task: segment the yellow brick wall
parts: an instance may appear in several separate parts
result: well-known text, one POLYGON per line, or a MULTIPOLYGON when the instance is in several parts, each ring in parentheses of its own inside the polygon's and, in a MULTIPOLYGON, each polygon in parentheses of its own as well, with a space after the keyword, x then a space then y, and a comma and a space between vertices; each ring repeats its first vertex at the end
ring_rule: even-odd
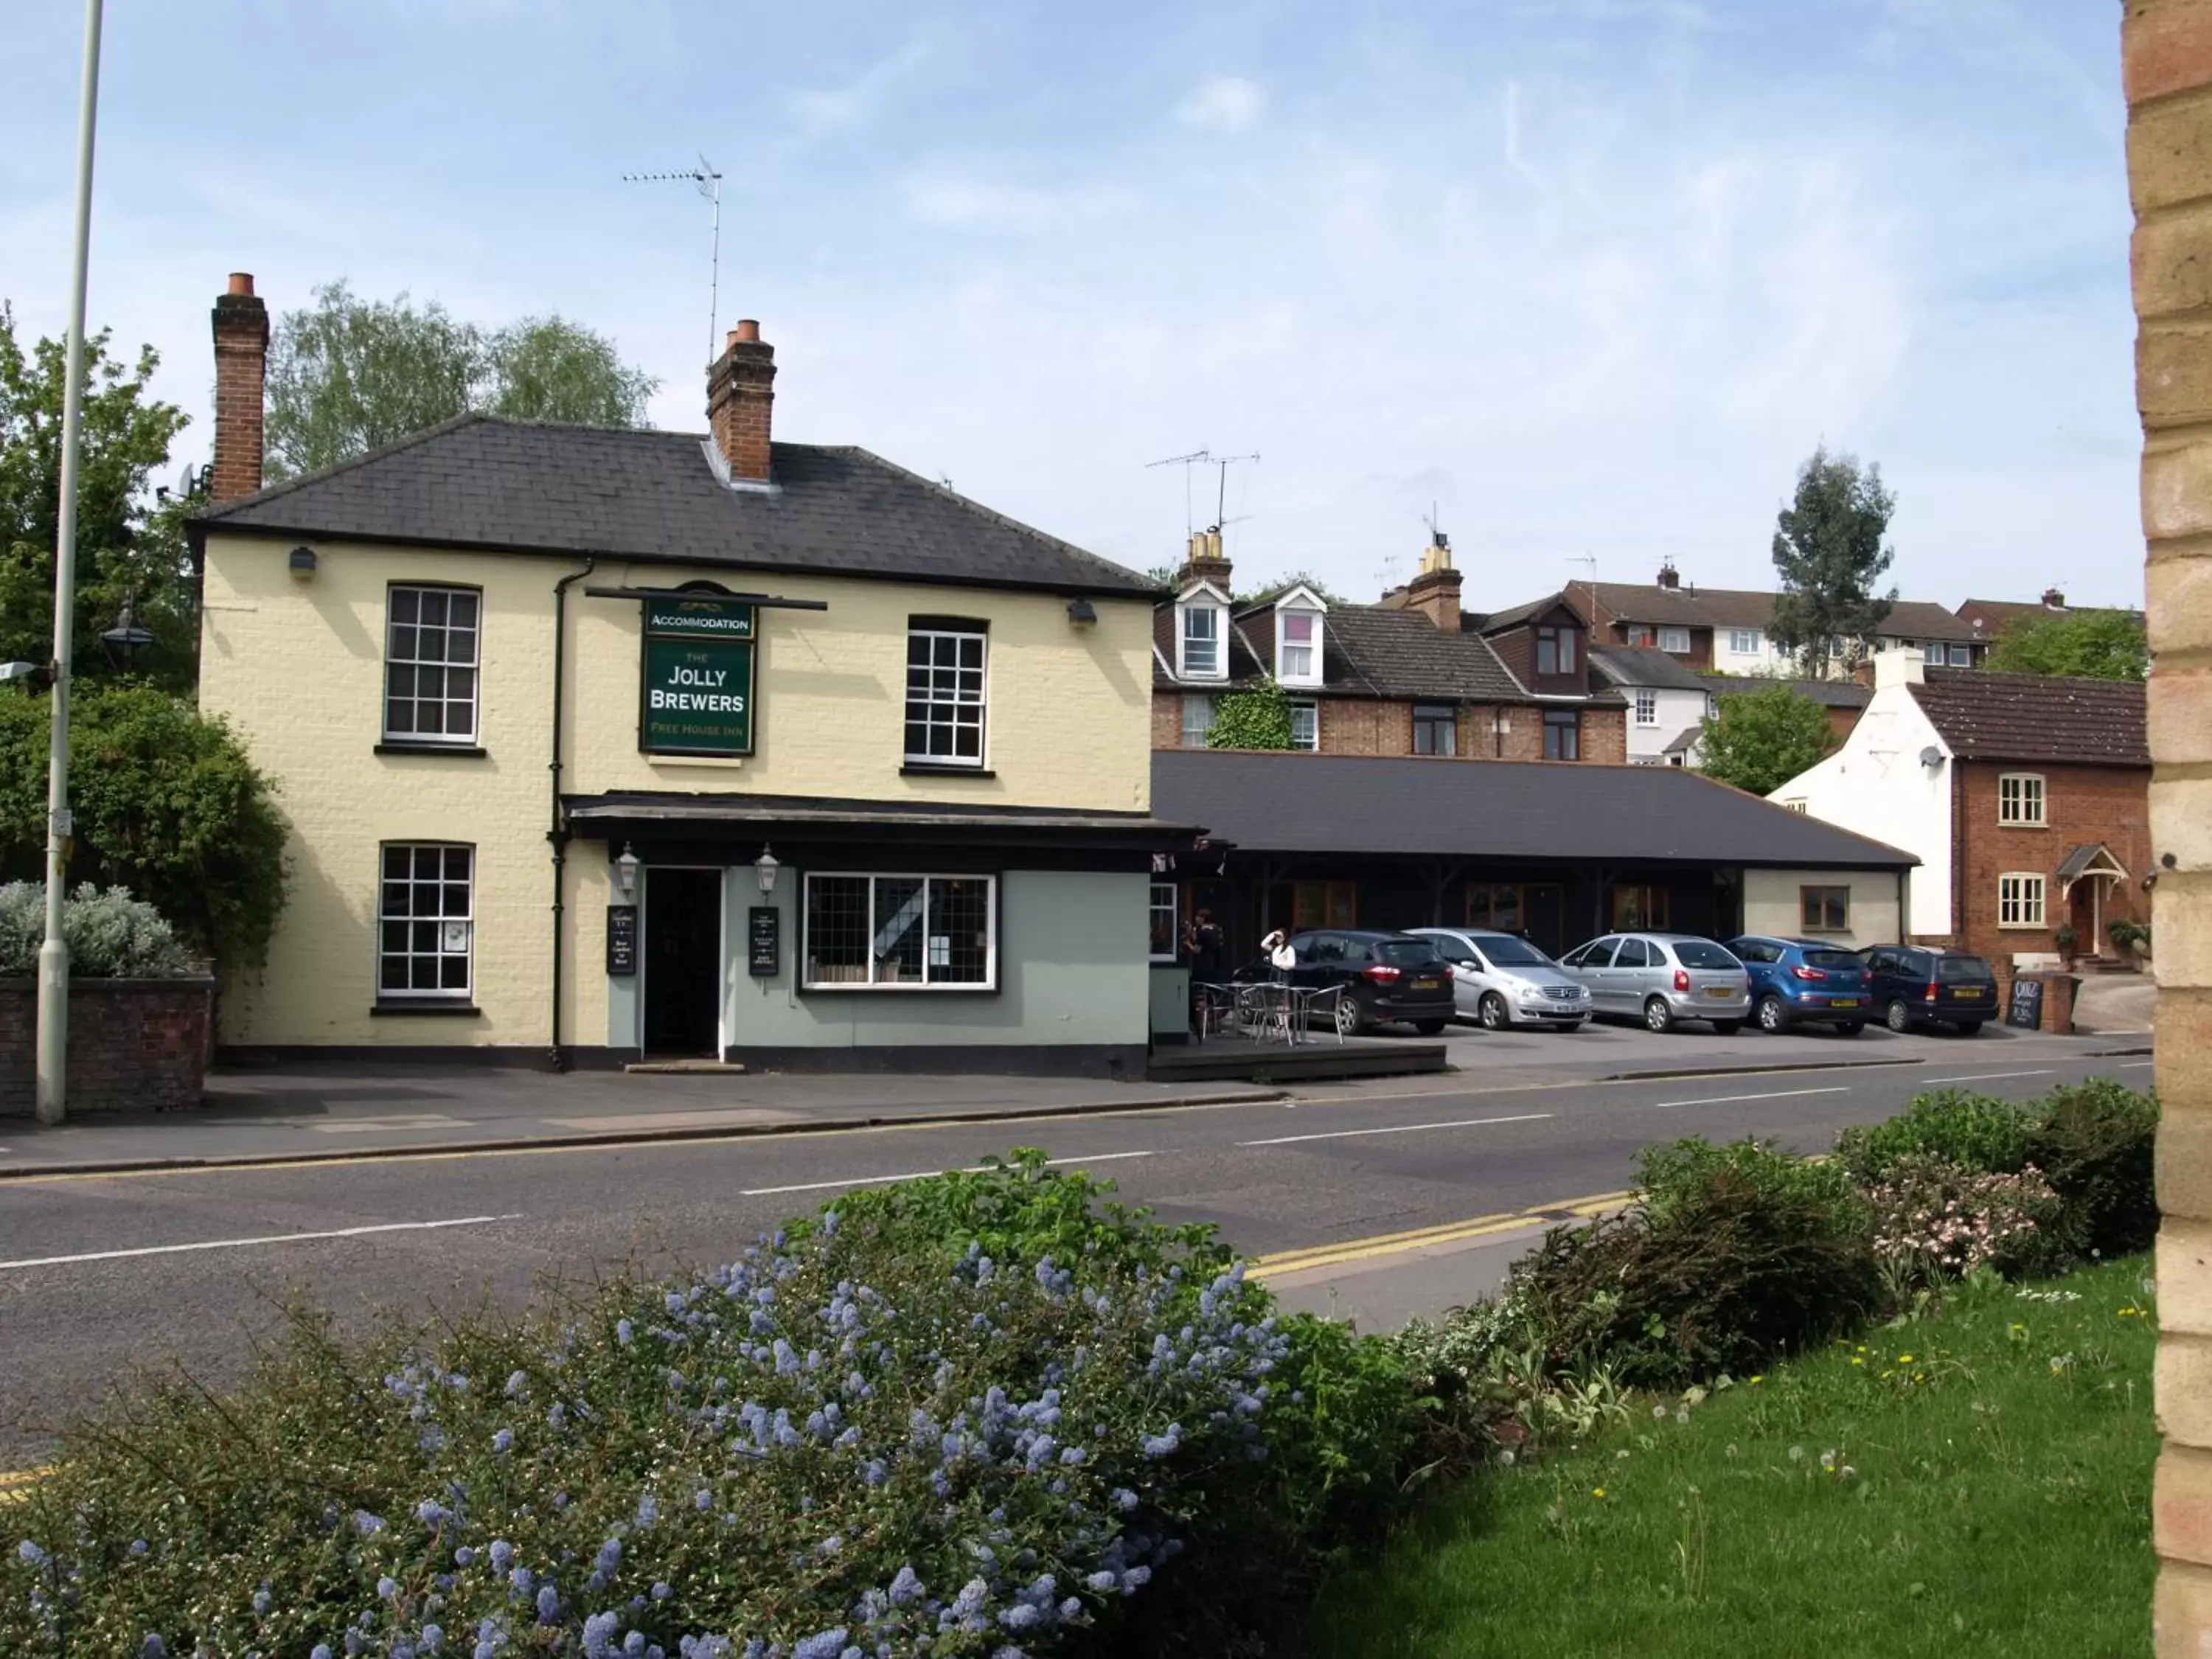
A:
MULTIPOLYGON (((222 1040, 247 1044, 544 1045, 549 1035, 551 876, 548 841, 553 582, 580 561, 320 543, 312 580, 289 573, 289 540, 212 535, 207 540, 201 704, 234 723, 257 763, 274 778, 290 830, 290 900, 266 968, 225 987, 222 1040), (472 842, 477 850, 475 1000, 482 1018, 372 1017, 378 843, 406 839, 472 842), (465 584, 483 589, 479 735, 485 757, 379 755, 386 586, 408 580, 465 584)), ((730 579, 730 572, 610 562, 570 588, 566 793, 626 790, 805 795, 1142 811, 1150 804, 1150 606, 1098 599, 1097 625, 1076 630, 1058 597, 829 578, 730 579), (671 586, 702 578, 829 604, 826 612, 763 611, 757 653, 756 754, 734 763, 653 759, 637 752, 640 604, 585 597, 586 586, 671 586), (988 619, 988 777, 901 776, 907 618, 915 612, 988 619)), ((569 849, 568 1042, 604 1041, 606 994, 595 942, 607 884, 603 847, 579 840, 569 849)))
POLYGON ((2141 510, 2148 546, 2148 629, 2154 656, 2148 703, 2150 746, 2157 766, 2151 790, 2150 836, 2157 876, 2152 921, 2159 982, 2155 1076, 2164 1109, 2158 1148, 2159 1197, 2164 1217, 2157 1252, 2161 1328, 2154 1401, 2166 1438, 2153 1493, 2154 1543, 2162 1559, 2154 1610, 2155 1651, 2172 1659, 2212 1652, 2212 0, 2128 0, 2123 29, 2123 77, 2130 108, 2127 161, 2136 222, 2131 258, 2139 329, 2136 355, 2138 399, 2145 431, 2141 510))

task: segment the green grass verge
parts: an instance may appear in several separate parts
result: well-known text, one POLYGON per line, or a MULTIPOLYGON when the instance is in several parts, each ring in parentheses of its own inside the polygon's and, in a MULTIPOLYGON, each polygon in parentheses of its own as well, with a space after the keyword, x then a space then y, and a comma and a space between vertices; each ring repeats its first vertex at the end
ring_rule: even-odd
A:
POLYGON ((2149 1492, 2157 1441, 2149 1394, 2155 1334, 2143 1257, 2130 1257, 2035 1288, 1974 1283, 1923 1318, 1885 1328, 1688 1403, 1638 1396, 1626 1427, 1515 1468, 1485 1471, 1432 1500, 1392 1541, 1377 1564, 1335 1583, 1318 1613, 1311 1652, 1319 1659, 1634 1654, 1640 1659, 1804 1654, 1906 1656, 2144 1655, 2149 1649, 2149 1492))

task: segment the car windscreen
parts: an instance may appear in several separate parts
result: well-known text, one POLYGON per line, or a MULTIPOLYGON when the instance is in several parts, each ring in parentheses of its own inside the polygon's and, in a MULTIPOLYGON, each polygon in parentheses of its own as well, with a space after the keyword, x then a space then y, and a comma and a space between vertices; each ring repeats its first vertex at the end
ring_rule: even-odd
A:
POLYGON ((1808 950, 1803 954, 1803 962, 1809 967, 1824 969, 1860 969, 1865 965, 1856 954, 1839 950, 1808 950))
POLYGON ((1446 937, 1431 937, 1429 941, 1437 955, 1444 960, 1455 963, 1468 963, 1475 960, 1475 953, 1468 945, 1456 938, 1446 937))
POLYGON ((1436 953, 1427 941, 1416 939, 1381 941, 1375 947, 1376 957, 1383 963, 1401 968, 1415 968, 1433 965, 1437 960, 1436 953))
POLYGON ((1991 971, 1984 961, 1978 957, 1958 956, 1936 958, 1936 977, 1938 981, 1953 983, 1987 981, 1992 978, 1991 971))
POLYGON ((1498 966, 1552 966, 1550 958, 1525 941, 1506 936, 1484 937, 1480 942, 1482 951, 1492 963, 1498 966))
POLYGON ((1673 951, 1680 963, 1686 968, 1706 969, 1726 969, 1737 968, 1741 965, 1734 956, 1720 945, 1704 940, 1687 939, 1671 941, 1673 951))

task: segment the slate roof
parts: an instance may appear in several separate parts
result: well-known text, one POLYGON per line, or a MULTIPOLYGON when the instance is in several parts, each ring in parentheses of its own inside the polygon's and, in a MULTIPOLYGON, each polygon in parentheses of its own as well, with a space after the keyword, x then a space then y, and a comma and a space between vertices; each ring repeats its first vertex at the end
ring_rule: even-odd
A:
POLYGON ((1620 864, 1685 863, 1759 867, 1904 868, 1918 862, 1913 855, 1672 767, 1160 750, 1153 754, 1152 810, 1157 817, 1206 824, 1212 834, 1249 851, 1510 859, 1620 864))
POLYGON ((1566 602, 1563 593, 1554 593, 1506 610, 1468 619, 1468 625, 1484 634, 1501 632, 1526 623, 1536 617, 1566 602))
POLYGON ((198 515, 191 526, 196 545, 210 530, 505 551, 599 556, 625 560, 1151 599, 1160 590, 1146 577, 1000 514, 858 447, 775 443, 771 450, 772 490, 732 489, 720 483, 707 456, 705 434, 563 425, 466 414, 341 465, 272 487, 198 515))
MULTIPOLYGON (((1480 635, 1443 633, 1419 611, 1360 605, 1336 605, 1323 618, 1323 682, 1315 695, 1522 703, 1529 697, 1480 635)), ((1273 611, 1265 605, 1239 609, 1230 628, 1229 678, 1224 682, 1178 682, 1175 678, 1175 607, 1163 604, 1155 616, 1155 685, 1163 689, 1236 690, 1257 683, 1272 672, 1274 640, 1273 611)))
MULTIPOLYGON (((1595 595, 1598 605, 1619 619, 1641 623, 1765 629, 1771 626, 1775 595, 1771 592, 1695 588, 1688 585, 1669 590, 1653 585, 1579 582, 1571 583, 1569 592, 1595 595)), ((1879 629, 1884 635, 1919 640, 1968 641, 1983 637, 1957 615, 1932 601, 1898 600, 1879 629)))
POLYGON ((1716 696, 1759 690, 1778 684, 1785 685, 1796 693, 1826 708, 1863 709, 1872 698, 1872 689, 1852 679, 1778 679, 1758 676, 1700 676, 1700 679, 1716 696))
POLYGON ((1588 653, 1591 663, 1613 683, 1622 686, 1708 691, 1717 690, 1711 677, 1698 675, 1674 655, 1653 648, 1592 646, 1588 653))
POLYGON ((2143 683, 1929 668, 1923 683, 1911 686, 1913 696, 1953 752, 1961 758, 2142 766, 2150 765, 2146 732, 2146 693, 2143 683))

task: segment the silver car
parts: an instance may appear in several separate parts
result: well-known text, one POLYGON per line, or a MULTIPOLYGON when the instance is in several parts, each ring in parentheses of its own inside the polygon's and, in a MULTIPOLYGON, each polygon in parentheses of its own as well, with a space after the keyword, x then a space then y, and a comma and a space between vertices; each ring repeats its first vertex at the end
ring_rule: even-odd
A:
POLYGON ((1407 931, 1426 940, 1452 968, 1456 1013, 1493 1030, 1522 1024, 1575 1030, 1589 1018, 1593 1006, 1589 988, 1526 940, 1510 934, 1483 930, 1423 927, 1407 931))
POLYGON ((1706 939, 1676 933, 1636 933, 1607 935, 1577 948, 1561 958, 1561 965, 1590 988, 1595 1013, 1638 1018, 1650 1030, 1664 1033, 1682 1019, 1707 1020, 1720 1035, 1734 1034, 1750 1013, 1750 979, 1743 964, 1725 948, 1706 939))

